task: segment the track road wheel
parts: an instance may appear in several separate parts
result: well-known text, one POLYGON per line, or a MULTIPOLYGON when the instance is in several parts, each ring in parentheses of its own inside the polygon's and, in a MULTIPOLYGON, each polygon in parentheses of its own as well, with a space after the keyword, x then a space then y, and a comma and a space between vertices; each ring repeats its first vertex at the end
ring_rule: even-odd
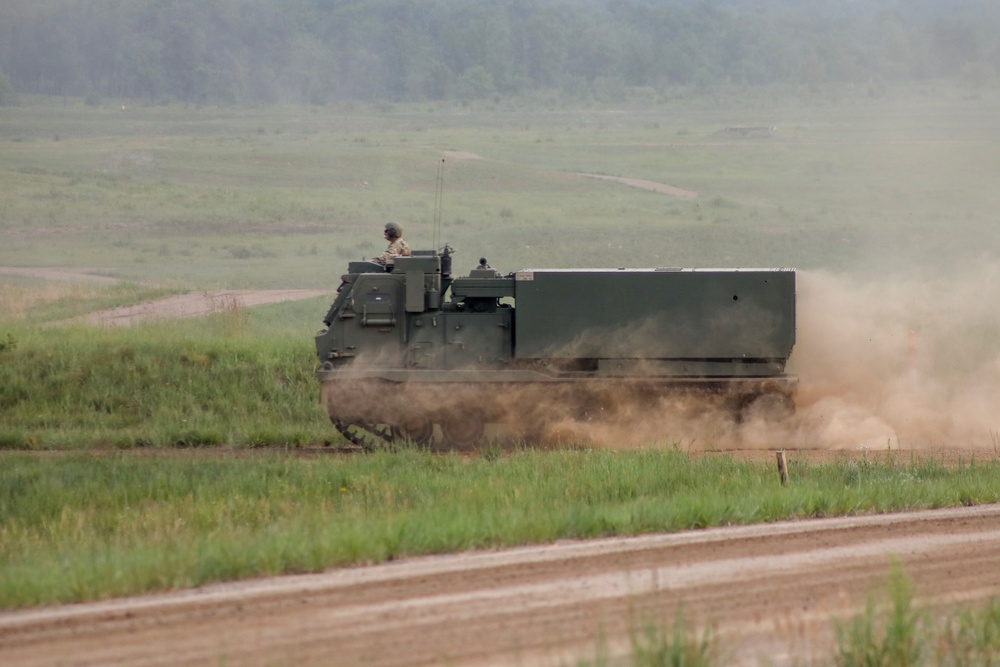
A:
POLYGON ((398 428, 401 435, 415 444, 423 446, 429 446, 432 444, 434 435, 434 424, 430 419, 418 417, 414 417, 406 420, 401 423, 398 428))
POLYGON ((537 446, 545 444, 545 435, 544 424, 540 423, 532 423, 522 427, 515 433, 521 443, 527 446, 537 446))
POLYGON ((740 414, 740 421, 762 420, 773 423, 782 421, 794 415, 795 411, 794 401, 790 395, 780 392, 769 392, 754 397, 742 406, 740 414))
POLYGON ((441 425, 445 443, 449 447, 460 450, 472 449, 483 440, 484 430, 484 423, 480 417, 473 414, 456 413, 446 418, 441 425))
POLYGON ((333 423, 338 432, 350 442, 367 451, 390 445, 395 441, 398 431, 391 426, 379 424, 355 422, 351 423, 334 420, 333 423))

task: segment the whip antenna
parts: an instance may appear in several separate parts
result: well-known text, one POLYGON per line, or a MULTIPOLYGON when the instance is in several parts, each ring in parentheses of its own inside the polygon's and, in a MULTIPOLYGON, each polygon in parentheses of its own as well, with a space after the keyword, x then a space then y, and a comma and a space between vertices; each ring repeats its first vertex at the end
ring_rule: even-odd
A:
POLYGON ((433 227, 432 236, 432 247, 437 251, 440 240, 441 228, 442 224, 441 217, 441 213, 443 189, 443 173, 445 161, 443 157, 438 166, 437 178, 435 195, 433 227))

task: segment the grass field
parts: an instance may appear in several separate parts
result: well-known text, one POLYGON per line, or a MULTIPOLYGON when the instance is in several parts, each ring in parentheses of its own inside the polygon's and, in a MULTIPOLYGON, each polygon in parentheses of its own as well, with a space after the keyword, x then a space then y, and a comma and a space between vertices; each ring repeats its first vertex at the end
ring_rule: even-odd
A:
POLYGON ((6 453, 0 471, 0 608, 84 600, 201 585, 209 582, 292 572, 320 571, 331 566, 377 562, 415 555, 614 535, 627 535, 787 519, 995 502, 1000 499, 1000 461, 994 458, 945 467, 932 458, 914 459, 904 454, 886 459, 805 466, 792 455, 793 486, 783 489, 771 465, 735 461, 726 456, 689 456, 684 452, 656 446, 639 452, 522 450, 471 458, 406 449, 363 456, 291 457, 275 452, 237 456, 198 452, 45 456, 6 453))
MULTIPOLYGON (((0 352, 0 449, 74 449, 96 447, 194 447, 223 444, 296 446, 329 444, 337 436, 319 403, 311 356, 312 319, 328 306, 324 298, 252 308, 230 308, 202 317, 154 323, 122 329, 97 328, 83 323, 42 329, 22 320, 0 331, 6 339, 0 352)), ((51 316, 61 321, 84 313, 117 294, 127 302, 147 293, 114 287, 72 288, 73 294, 30 307, 26 319, 51 316)))
MULTIPOLYGON (((977 436, 994 444, 975 465, 948 467, 901 458, 896 465, 802 467, 796 487, 779 496, 770 470, 720 457, 697 461, 674 449, 684 434, 669 434, 637 451, 490 451, 471 460, 410 450, 346 458, 298 458, 278 453, 226 458, 187 448, 339 444, 317 401, 312 337, 329 302, 323 298, 110 330, 63 322, 96 310, 174 293, 219 288, 327 288, 333 291, 347 262, 382 250, 381 227, 388 218, 401 221, 414 248, 446 242, 457 248, 456 269, 462 273, 484 255, 502 272, 535 266, 784 266, 847 275, 873 292, 888 275, 934 286, 919 312, 944 311, 948 322, 921 335, 925 349, 976 352, 958 363, 995 389, 1000 357, 995 295, 974 280, 959 290, 977 309, 954 309, 952 285, 936 281, 998 260, 1000 193, 994 182, 1000 154, 1000 95, 964 96, 942 84, 872 98, 834 90, 806 97, 758 91, 637 108, 565 108, 535 100, 476 107, 366 105, 236 110, 210 107, 85 106, 82 100, 23 98, 24 106, 0 108, 0 267, 65 267, 120 279, 119 284, 61 283, 0 273, 0 450, 0 517, 0 607, 7 608, 176 588, 208 582, 439 551, 795 517, 997 501, 996 437, 1000 424, 973 423, 977 436), (644 179, 695 192, 697 197, 677 197, 579 174, 644 179), (440 237, 435 236, 435 190, 444 158, 440 237), (54 455, 16 450, 91 450, 54 455)), ((909 314, 830 299, 839 326, 862 314, 878 334, 904 340, 909 314)), ((969 394, 935 385, 923 414, 977 399, 991 416, 990 395, 977 383, 969 394)), ((835 381, 855 347, 843 342, 824 357, 835 381)), ((857 358, 872 369, 887 356, 878 346, 857 358)), ((814 327, 799 332, 802 349, 815 348, 814 327)), ((904 310, 911 301, 888 289, 887 300, 904 310)), ((955 368, 950 355, 932 360, 940 368, 955 368)))
POLYGON ((458 266, 472 266, 483 253, 502 271, 534 266, 788 266, 874 272, 904 268, 939 271, 998 247, 996 226, 989 223, 1000 199, 991 181, 996 165, 998 98, 963 98, 955 91, 931 85, 877 99, 842 96, 776 99, 758 93, 641 108, 562 109, 528 104, 486 109, 419 106, 269 108, 254 110, 183 107, 87 107, 78 99, 59 107, 34 104, 0 109, 0 181, 6 194, 0 206, 0 265, 90 267, 131 280, 189 287, 330 287, 347 260, 369 255, 381 247, 380 226, 387 218, 402 221, 412 246, 431 246, 439 160, 445 159, 440 238, 458 249, 458 266), (582 172, 664 182, 699 194, 693 200, 576 176, 582 172), (472 154, 482 159, 451 158, 446 150, 472 154), (774 128, 741 135, 732 128, 774 128))

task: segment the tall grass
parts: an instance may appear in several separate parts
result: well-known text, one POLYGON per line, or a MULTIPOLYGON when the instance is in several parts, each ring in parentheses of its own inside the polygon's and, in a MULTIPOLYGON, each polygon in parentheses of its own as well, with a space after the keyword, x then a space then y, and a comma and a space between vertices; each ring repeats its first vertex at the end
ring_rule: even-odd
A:
POLYGON ((1000 600, 995 599, 981 609, 965 609, 949 616, 943 626, 934 636, 934 658, 940 667, 963 667, 972 665, 987 666, 1000 664, 1000 600))
POLYGON ((640 633, 632 633, 632 662, 637 667, 710 667, 715 661, 713 640, 710 629, 706 627, 700 636, 693 633, 685 623, 681 609, 679 611, 671 628, 662 628, 652 624, 647 624, 640 633))
MULTIPOLYGON (((895 563, 891 568, 884 590, 869 595, 864 610, 846 619, 831 619, 836 638, 832 653, 827 660, 816 656, 807 662, 799 662, 799 656, 789 656, 792 664, 831 665, 835 667, 987 667, 1000 664, 1000 599, 993 598, 983 606, 936 610, 914 604, 912 585, 901 565, 895 563)), ((624 656, 611 657, 600 641, 596 660, 582 659, 576 661, 577 667, 604 667, 608 665, 639 667, 708 667, 721 664, 727 647, 714 636, 707 625, 700 633, 685 622, 679 608, 672 624, 647 623, 631 633, 631 650, 624 656)))
POLYGON ((864 612, 836 625, 837 649, 834 662, 837 667, 915 667, 923 663, 927 647, 924 627, 929 620, 912 606, 912 585, 898 563, 891 568, 887 590, 889 599, 888 610, 877 610, 874 597, 869 596, 864 612))
POLYGON ((937 612, 914 604, 912 585, 901 565, 895 564, 891 569, 884 592, 880 595, 869 595, 864 611, 845 620, 835 621, 836 645, 833 663, 837 667, 953 667, 986 666, 1000 664, 1000 599, 994 598, 981 607, 950 609, 937 612))
POLYGON ((678 608, 673 623, 667 626, 653 622, 643 623, 640 628, 633 628, 630 633, 630 643, 631 649, 627 659, 612 658, 604 646, 598 646, 598 655, 594 660, 580 659, 575 662, 576 667, 607 667, 611 665, 631 665, 635 667, 709 667, 718 664, 718 644, 709 627, 705 628, 700 634, 690 627, 684 617, 682 608, 678 608))
POLYGON ((546 542, 558 539, 625 535, 843 513, 858 513, 1000 500, 1000 463, 946 468, 925 464, 875 464, 858 476, 843 465, 818 465, 797 471, 795 486, 782 489, 769 465, 733 461, 727 457, 693 457, 666 447, 635 452, 583 451, 516 451, 486 458, 465 458, 406 449, 365 455, 304 458, 269 452, 225 458, 210 451, 47 455, 7 452, 0 467, 0 608, 93 599, 271 574, 310 571, 361 562, 377 562, 411 555, 546 542))
MULTIPOLYGON (((0 351, 0 448, 52 448, 166 446, 317 444, 328 442, 335 434, 319 403, 311 338, 311 321, 318 320, 324 307, 320 299, 303 303, 283 304, 247 310, 234 303, 223 304, 207 317, 145 324, 126 329, 99 329, 87 325, 35 327, 31 319, 0 326, 0 335, 14 342, 0 351)), ((70 304, 35 307, 34 321, 80 313, 70 304)), ((103 297, 89 301, 90 306, 107 300, 103 297)))

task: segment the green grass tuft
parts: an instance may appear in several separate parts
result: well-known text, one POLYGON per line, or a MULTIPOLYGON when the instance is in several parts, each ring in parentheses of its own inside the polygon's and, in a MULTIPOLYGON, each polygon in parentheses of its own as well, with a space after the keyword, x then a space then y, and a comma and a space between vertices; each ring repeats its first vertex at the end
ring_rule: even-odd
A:
POLYGON ((912 586, 899 563, 891 568, 888 586, 889 608, 884 612, 877 609, 874 599, 869 597, 864 613, 836 625, 837 649, 834 663, 839 667, 915 667, 922 664, 926 648, 923 631, 927 621, 912 605, 912 586))

